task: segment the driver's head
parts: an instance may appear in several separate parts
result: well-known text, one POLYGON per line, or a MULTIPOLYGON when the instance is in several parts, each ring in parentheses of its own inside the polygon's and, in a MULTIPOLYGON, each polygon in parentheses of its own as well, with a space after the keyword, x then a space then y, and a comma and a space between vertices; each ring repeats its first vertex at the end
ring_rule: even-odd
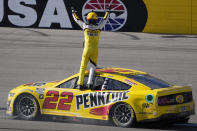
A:
POLYGON ((92 11, 93 12, 88 13, 87 18, 87 20, 88 24, 97 25, 98 17, 96 13, 92 11))

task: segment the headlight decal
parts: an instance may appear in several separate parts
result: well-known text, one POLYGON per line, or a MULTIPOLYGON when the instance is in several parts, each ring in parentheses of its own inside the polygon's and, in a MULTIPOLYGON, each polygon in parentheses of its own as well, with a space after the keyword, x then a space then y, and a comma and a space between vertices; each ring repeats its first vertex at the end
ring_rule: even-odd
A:
POLYGON ((36 89, 35 93, 36 92, 39 94, 44 94, 45 88, 36 88, 36 89))

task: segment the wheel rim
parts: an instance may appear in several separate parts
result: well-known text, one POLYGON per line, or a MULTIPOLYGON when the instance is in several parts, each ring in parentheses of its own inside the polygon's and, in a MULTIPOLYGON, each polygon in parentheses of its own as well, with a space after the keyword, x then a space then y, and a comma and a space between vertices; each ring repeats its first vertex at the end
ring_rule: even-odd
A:
POLYGON ((20 114, 26 117, 28 117, 34 114, 36 109, 36 105, 35 101, 31 100, 33 99, 29 97, 22 97, 19 102, 19 108, 20 114))
POLYGON ((114 115, 113 116, 116 120, 118 122, 122 124, 126 124, 130 122, 132 119, 132 112, 131 108, 124 104, 120 104, 116 106, 114 110, 114 115))

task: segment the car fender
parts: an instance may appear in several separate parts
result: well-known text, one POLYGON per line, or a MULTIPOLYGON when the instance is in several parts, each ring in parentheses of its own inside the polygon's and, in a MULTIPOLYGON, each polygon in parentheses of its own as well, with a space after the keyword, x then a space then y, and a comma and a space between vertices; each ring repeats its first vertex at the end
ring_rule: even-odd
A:
POLYGON ((13 115, 14 115, 14 107, 18 98, 22 95, 26 94, 30 95, 34 97, 39 107, 40 110, 41 105, 39 100, 37 96, 35 96, 34 91, 30 89, 22 89, 18 91, 17 92, 12 99, 12 101, 10 105, 13 115))

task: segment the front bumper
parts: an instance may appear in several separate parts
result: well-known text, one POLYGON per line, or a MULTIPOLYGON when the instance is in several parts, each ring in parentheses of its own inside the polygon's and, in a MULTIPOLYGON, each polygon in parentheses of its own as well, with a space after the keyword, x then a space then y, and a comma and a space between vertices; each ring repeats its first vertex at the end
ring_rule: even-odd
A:
POLYGON ((13 116, 12 106, 11 105, 11 101, 7 101, 7 106, 6 115, 11 116, 13 116))

